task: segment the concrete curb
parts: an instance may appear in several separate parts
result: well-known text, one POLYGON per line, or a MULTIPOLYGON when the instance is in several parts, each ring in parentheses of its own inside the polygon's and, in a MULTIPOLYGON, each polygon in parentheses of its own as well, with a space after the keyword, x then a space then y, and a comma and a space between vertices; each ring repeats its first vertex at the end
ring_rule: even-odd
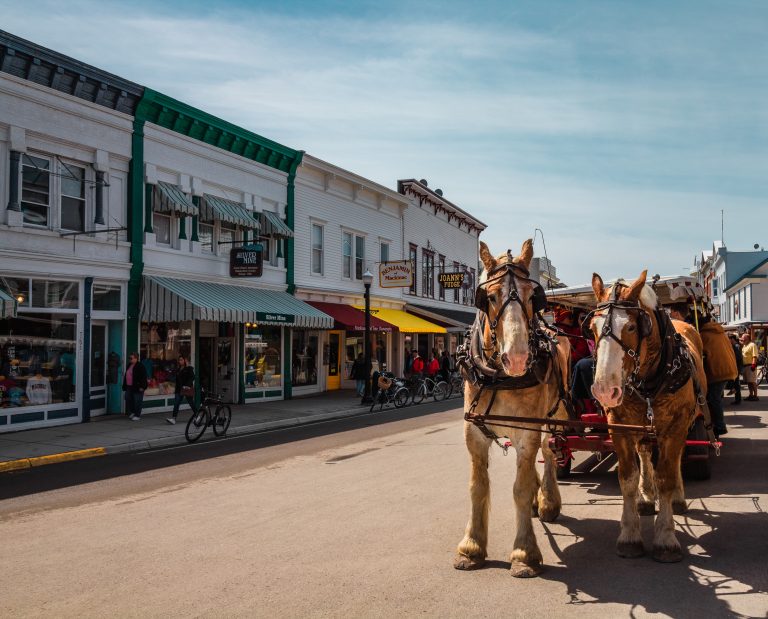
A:
POLYGON ((106 455, 108 451, 103 447, 96 447, 87 449, 72 451, 29 458, 24 458, 8 461, 0 462, 0 473, 64 462, 106 455))

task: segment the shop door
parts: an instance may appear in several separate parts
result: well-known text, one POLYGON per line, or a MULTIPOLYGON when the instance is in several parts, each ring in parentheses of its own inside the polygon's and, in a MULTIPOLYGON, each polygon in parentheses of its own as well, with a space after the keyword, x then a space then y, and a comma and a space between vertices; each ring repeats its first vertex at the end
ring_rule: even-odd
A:
POLYGON ((103 415, 106 411, 106 403, 107 393, 106 384, 107 362, 106 348, 107 346, 107 326, 105 322, 96 322, 94 321, 91 326, 90 374, 90 384, 91 416, 103 415))
POLYGON ((330 331, 329 336, 328 369, 327 386, 327 390, 338 390, 341 385, 341 348, 343 331, 330 331))
POLYGON ((237 403, 236 390, 234 361, 233 338, 217 338, 216 392, 222 397, 224 402, 231 403, 237 403))
POLYGON ((199 378, 201 387, 205 392, 211 393, 215 391, 214 368, 215 368, 214 357, 215 339, 210 337, 201 337, 199 340, 199 368, 197 368, 197 374, 199 378))

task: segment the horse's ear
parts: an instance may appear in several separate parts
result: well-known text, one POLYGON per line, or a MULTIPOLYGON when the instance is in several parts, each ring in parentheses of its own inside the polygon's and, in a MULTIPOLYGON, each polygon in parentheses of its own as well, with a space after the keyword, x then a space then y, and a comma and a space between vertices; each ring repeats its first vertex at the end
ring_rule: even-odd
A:
POLYGON ((532 239, 528 239, 523 243, 520 254, 516 260, 518 263, 523 265, 526 269, 530 269, 530 265, 533 255, 533 243, 532 239))
POLYGON ((596 299, 599 303, 605 301, 607 298, 607 293, 604 286, 604 283, 600 275, 596 273, 593 273, 592 280, 592 286, 596 299))
POLYGON ((647 269, 640 274, 640 276, 629 286, 629 290, 626 295, 625 298, 632 301, 638 301, 641 293, 646 283, 647 275, 647 269))
POLYGON ((491 253, 487 245, 482 241, 480 241, 480 258, 485 268, 486 272, 490 272, 497 264, 496 260, 491 253))

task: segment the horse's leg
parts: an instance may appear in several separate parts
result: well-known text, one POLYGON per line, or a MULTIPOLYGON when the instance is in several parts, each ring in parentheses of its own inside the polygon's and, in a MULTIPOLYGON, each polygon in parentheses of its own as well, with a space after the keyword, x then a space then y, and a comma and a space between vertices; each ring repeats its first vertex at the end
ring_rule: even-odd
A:
POLYGON ((535 501, 538 515, 541 521, 546 522, 552 522, 559 516, 561 509, 561 498, 556 476, 557 463, 553 452, 549 447, 549 435, 545 435, 541 443, 541 449, 544 460, 544 472, 535 501))
POLYGON ((539 434, 527 431, 518 431, 516 439, 517 465, 516 478, 514 484, 514 496, 516 511, 517 529, 512 552, 510 556, 512 577, 532 577, 541 573, 542 556, 537 544, 532 524, 531 506, 539 484, 537 473, 535 466, 539 445, 538 440, 539 434))
POLYGON ((632 558, 642 556, 644 552, 640 526, 640 519, 637 509, 637 501, 639 474, 635 456, 635 439, 627 435, 616 433, 612 434, 614 446, 618 459, 618 475, 623 498, 623 509, 620 527, 620 534, 617 541, 616 549, 619 556, 627 558, 632 558))
MULTIPOLYGON (((681 469, 681 461, 679 461, 675 470, 676 474, 675 488, 672 494, 672 506, 673 514, 680 515, 687 513, 688 509, 687 501, 686 501, 681 469)), ((681 451, 681 459, 683 454, 684 450, 683 448, 681 451)))
POLYGON ((682 560, 683 556, 680 545, 675 535, 673 515, 673 497, 678 487, 680 472, 680 460, 684 444, 684 436, 668 436, 659 437, 659 459, 656 470, 657 484, 659 496, 659 508, 654 527, 653 558, 661 562, 676 562, 682 560))
POLYGON ((483 567, 487 554, 488 521, 490 505, 490 485, 488 469, 490 439, 486 438, 474 425, 465 422, 464 432, 466 445, 470 455, 471 464, 470 485, 471 512, 464 536, 457 548, 458 555, 454 562, 454 568, 462 570, 469 570, 483 567))
POLYGON ((656 493, 654 468, 652 461, 652 455, 653 447, 648 443, 638 443, 638 453, 640 460, 640 473, 639 494, 637 507, 639 515, 655 515, 655 510, 656 493))

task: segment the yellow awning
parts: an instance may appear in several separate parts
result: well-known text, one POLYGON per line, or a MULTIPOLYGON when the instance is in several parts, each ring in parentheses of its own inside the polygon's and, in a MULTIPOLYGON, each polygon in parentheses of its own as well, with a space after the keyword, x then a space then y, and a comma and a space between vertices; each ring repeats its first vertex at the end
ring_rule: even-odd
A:
MULTIPOLYGON (((408 333, 438 333, 442 334, 447 333, 446 328, 432 323, 419 317, 401 310, 382 308, 375 308, 371 307, 371 315, 397 327, 400 331, 408 333)), ((357 309, 364 310, 364 306, 356 306, 357 309)))

